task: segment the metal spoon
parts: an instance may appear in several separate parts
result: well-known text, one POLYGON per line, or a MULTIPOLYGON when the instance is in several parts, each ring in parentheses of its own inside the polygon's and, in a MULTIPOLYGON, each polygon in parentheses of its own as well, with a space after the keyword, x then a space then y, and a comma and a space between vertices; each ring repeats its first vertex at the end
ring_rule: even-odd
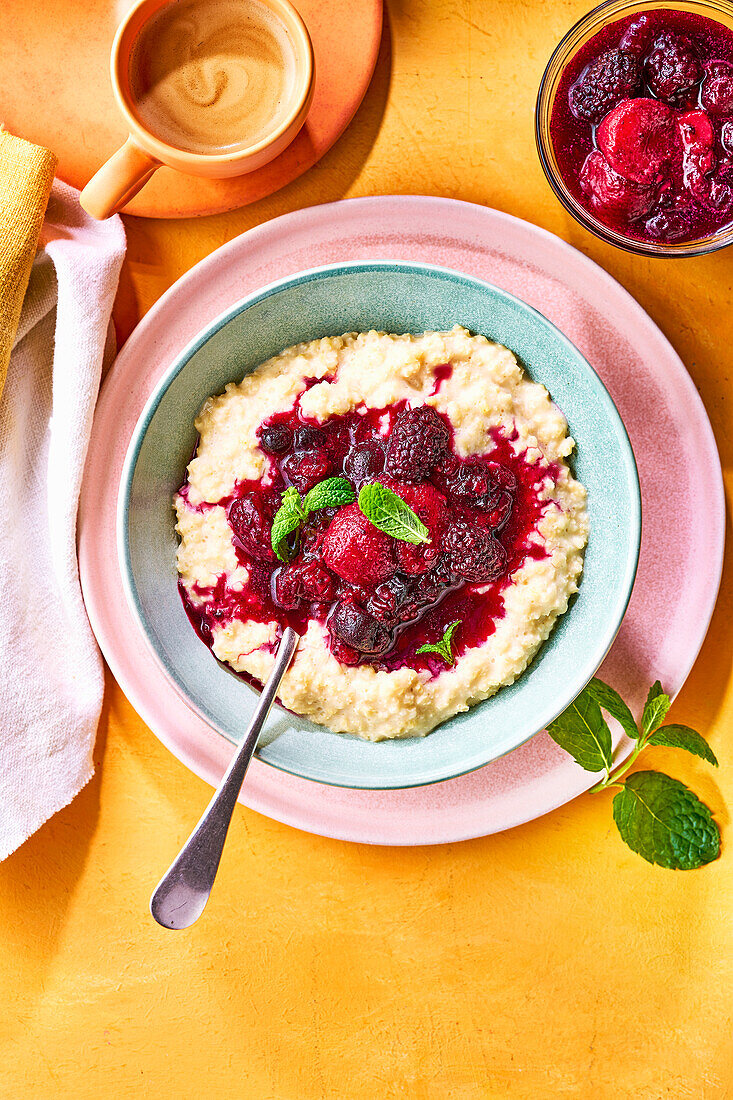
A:
POLYGON ((150 907, 152 915, 159 924, 169 929, 180 929, 192 925, 204 910, 213 886, 234 808, 260 733, 300 639, 294 630, 286 627, 278 648, 274 665, 242 743, 232 760, 217 790, 185 845, 157 886, 151 898, 150 907))

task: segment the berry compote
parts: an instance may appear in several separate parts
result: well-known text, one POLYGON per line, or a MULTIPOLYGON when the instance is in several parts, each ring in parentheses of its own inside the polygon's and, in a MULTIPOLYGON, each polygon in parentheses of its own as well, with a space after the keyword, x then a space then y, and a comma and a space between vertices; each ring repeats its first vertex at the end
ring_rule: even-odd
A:
POLYGON ((715 20, 690 12, 659 8, 615 21, 593 36, 570 61, 562 74, 550 117, 550 133, 560 173, 573 197, 604 225, 628 237, 650 243, 673 244, 708 237, 733 222, 733 32, 715 20))
POLYGON ((194 589, 203 602, 194 604, 180 585, 187 611, 201 638, 211 646, 213 627, 237 619, 291 626, 303 634, 312 619, 324 625, 332 653, 344 665, 368 664, 380 671, 407 666, 434 676, 448 667, 441 656, 416 652, 424 644, 436 644, 452 622, 460 621, 453 635, 453 657, 487 640, 504 612, 503 592, 524 560, 548 556, 537 528, 548 503, 546 488, 560 470, 535 454, 531 462, 514 446, 517 437, 494 429, 490 454, 462 458, 455 453, 450 421, 430 406, 409 407, 403 402, 378 409, 363 406, 320 422, 306 419, 299 410, 299 398, 291 412, 274 415, 258 426, 259 446, 268 459, 268 470, 260 481, 237 483, 231 496, 212 504, 187 505, 200 510, 224 505, 239 564, 246 568, 250 580, 242 587, 229 586, 223 574, 212 589, 194 589), (354 502, 313 511, 289 546, 290 561, 278 561, 271 543, 272 522, 285 488, 294 487, 303 495, 324 479, 346 477, 357 495, 362 486, 377 481, 391 489, 415 512, 429 530, 430 542, 416 545, 390 536, 372 524, 354 502))

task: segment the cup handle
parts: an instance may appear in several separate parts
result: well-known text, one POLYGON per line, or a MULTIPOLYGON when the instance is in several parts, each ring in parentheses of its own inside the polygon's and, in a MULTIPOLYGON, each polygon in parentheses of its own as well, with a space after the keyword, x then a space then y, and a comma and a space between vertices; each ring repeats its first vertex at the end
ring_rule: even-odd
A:
POLYGON ((81 192, 80 201, 83 208, 95 219, 106 219, 124 207, 130 199, 136 195, 160 165, 134 142, 129 136, 125 143, 96 173, 81 192))

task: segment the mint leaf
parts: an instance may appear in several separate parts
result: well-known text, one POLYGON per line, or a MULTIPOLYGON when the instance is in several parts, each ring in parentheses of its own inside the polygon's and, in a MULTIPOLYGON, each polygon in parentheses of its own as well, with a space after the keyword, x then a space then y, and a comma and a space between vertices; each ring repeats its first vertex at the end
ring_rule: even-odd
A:
POLYGON ((616 691, 598 678, 593 678, 587 686, 586 690, 590 691, 600 706, 619 722, 628 737, 635 740, 639 738, 639 730, 628 706, 616 691))
POLYGON ((397 494, 377 481, 363 486, 358 497, 359 508, 369 521, 380 530, 396 539, 414 544, 429 543, 430 539, 428 529, 410 507, 397 494))
POLYGON ((452 652, 452 638, 457 628, 460 624, 462 620, 456 620, 447 626, 441 640, 435 644, 424 644, 416 650, 416 654, 425 653, 435 653, 444 658, 446 662, 451 666, 454 662, 454 658, 452 652))
POLYGON ((682 783, 662 773, 642 770, 631 775, 613 801, 613 815, 621 836, 627 845, 649 862, 671 869, 694 869, 710 862, 718 857, 720 849, 720 831, 708 807, 682 783))
POLYGON ((547 732, 558 745, 573 756, 577 763, 587 771, 594 772, 610 768, 612 760, 612 742, 610 730, 601 713, 599 705, 592 691, 587 686, 571 705, 547 727, 547 732))
POLYGON ((671 705, 670 697, 662 691, 660 682, 656 681, 650 689, 642 716, 642 733, 645 738, 661 725, 671 705))
POLYGON ((707 761, 717 767, 718 761, 713 751, 705 740, 698 732, 691 728, 683 725, 670 724, 657 729, 649 739, 648 744, 682 749, 707 761))
POLYGON ((288 539, 298 531, 305 517, 305 513, 299 493, 294 487, 290 487, 282 493, 282 503, 274 517, 271 532, 271 544, 277 558, 282 561, 290 561, 291 555, 288 539))
POLYGON ((314 486, 308 493, 303 502, 297 489, 290 487, 282 493, 282 504, 275 515, 271 531, 271 543, 278 560, 289 561, 293 555, 288 541, 293 534, 297 533, 309 514, 313 511, 328 507, 335 507, 355 501, 354 489, 345 478, 328 478, 314 486))
POLYGON ((304 501, 304 508, 306 515, 313 511, 324 508, 337 507, 353 503, 356 498, 354 490, 349 481, 342 477, 332 477, 324 480, 314 486, 306 495, 304 501))

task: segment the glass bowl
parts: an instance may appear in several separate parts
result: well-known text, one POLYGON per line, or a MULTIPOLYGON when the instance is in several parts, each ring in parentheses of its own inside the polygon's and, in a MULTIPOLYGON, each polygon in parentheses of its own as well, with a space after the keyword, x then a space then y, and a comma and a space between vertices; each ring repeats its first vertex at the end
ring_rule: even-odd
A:
POLYGON ((733 3, 728 0, 674 0, 665 4, 658 0, 606 0, 576 23, 562 39, 551 56, 540 83, 535 113, 535 133, 539 157, 550 185, 565 208, 580 224, 605 241, 634 254, 665 257, 697 256, 716 251, 733 243, 733 222, 712 234, 687 241, 670 243, 638 240, 608 227, 580 204, 565 185, 555 154, 550 132, 550 117, 560 81, 565 68, 578 51, 600 30, 616 20, 647 11, 665 9, 691 12, 700 16, 711 18, 733 30, 733 3))

